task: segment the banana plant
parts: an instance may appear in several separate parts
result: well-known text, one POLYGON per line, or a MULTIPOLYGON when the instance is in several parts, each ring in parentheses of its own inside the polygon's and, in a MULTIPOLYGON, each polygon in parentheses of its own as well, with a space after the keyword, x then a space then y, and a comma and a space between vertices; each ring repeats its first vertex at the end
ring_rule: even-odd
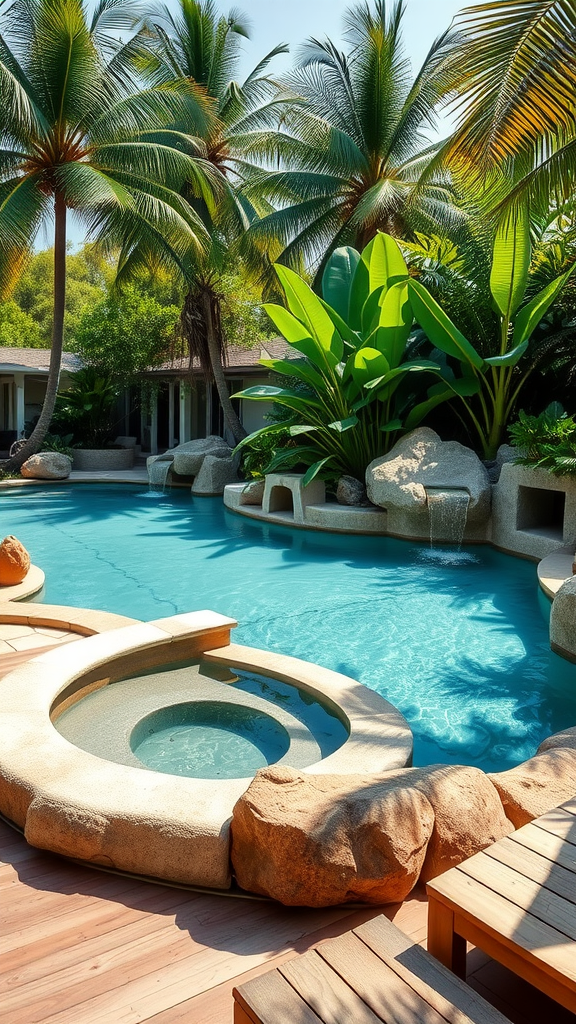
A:
MULTIPOLYGON (((275 268, 286 298, 286 306, 268 304, 264 307, 277 329, 293 348, 298 357, 293 360, 264 359, 259 362, 289 382, 286 386, 262 385, 246 389, 233 397, 275 403, 287 410, 292 446, 276 450, 266 472, 302 464, 308 467, 304 481, 308 483, 317 475, 334 476, 346 473, 362 479, 369 462, 387 452, 400 434, 417 426, 434 406, 456 395, 471 394, 478 390, 477 382, 468 378, 457 381, 452 373, 433 361, 409 359, 409 340, 415 318, 409 295, 409 272, 398 245, 392 237, 380 232, 361 254, 351 248, 336 249, 323 274, 322 296, 314 293, 305 281, 289 268, 279 265, 275 268), (417 396, 428 389, 420 402, 417 396), (432 375, 438 380, 431 385, 432 375)), ((286 422, 269 425, 242 441, 236 450, 259 443, 257 439, 286 429, 286 422)))
POLYGON ((530 301, 526 301, 532 252, 528 210, 526 205, 521 205, 500 222, 495 238, 490 279, 490 289, 498 323, 498 349, 494 355, 484 358, 458 329, 423 285, 412 278, 407 285, 409 297, 416 319, 432 344, 461 365, 464 379, 477 382, 477 398, 470 402, 468 395, 460 394, 479 439, 484 458, 493 459, 505 436, 506 428, 521 390, 534 367, 529 351, 531 336, 562 290, 576 265, 541 289, 530 301), (523 368, 522 359, 528 355, 523 368))

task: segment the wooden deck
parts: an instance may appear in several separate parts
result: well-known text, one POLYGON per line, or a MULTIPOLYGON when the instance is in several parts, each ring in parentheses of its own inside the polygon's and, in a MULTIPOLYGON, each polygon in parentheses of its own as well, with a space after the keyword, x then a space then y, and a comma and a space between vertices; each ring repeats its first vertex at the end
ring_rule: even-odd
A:
MULTIPOLYGON (((95 871, 34 850, 12 829, 0 821, 0 994, 1 1020, 7 1024, 133 1024, 149 1020, 155 1024, 232 1024, 232 986, 295 956, 325 938, 338 935, 380 913, 374 909, 289 910, 262 902, 193 893, 95 871)), ((469 982, 516 1024, 549 1021, 555 1024, 576 1024, 576 1019, 475 949, 468 956, 469 982)), ((424 944, 426 932, 426 898, 419 892, 403 904, 386 908, 387 915, 407 934, 424 944)))

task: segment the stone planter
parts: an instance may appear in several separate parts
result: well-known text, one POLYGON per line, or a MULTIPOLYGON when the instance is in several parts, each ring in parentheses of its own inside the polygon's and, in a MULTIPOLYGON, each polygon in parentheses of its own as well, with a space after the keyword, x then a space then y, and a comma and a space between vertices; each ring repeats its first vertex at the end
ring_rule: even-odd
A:
POLYGON ((73 469, 83 471, 110 471, 131 469, 134 464, 134 448, 129 448, 109 449, 75 449, 73 456, 73 469))

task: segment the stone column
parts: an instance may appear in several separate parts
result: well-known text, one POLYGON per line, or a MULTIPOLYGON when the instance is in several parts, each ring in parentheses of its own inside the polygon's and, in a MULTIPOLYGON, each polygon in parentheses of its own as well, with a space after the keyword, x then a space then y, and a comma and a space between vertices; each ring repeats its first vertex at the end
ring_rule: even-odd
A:
POLYGON ((24 437, 25 427, 25 375, 22 373, 15 373, 14 378, 16 393, 15 426, 18 438, 24 437))

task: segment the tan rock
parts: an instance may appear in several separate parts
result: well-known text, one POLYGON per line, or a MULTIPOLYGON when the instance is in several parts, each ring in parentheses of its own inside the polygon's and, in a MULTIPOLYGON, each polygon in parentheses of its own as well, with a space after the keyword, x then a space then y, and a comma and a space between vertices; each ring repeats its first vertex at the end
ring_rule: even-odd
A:
POLYGON ((552 735, 544 740, 537 749, 537 754, 556 748, 567 748, 576 749, 576 727, 572 727, 552 735))
POLYGON ((72 466, 72 460, 66 455, 62 453, 52 452, 41 452, 28 458, 23 464, 20 471, 23 477, 33 479, 65 479, 69 477, 72 466))
POLYGON ((474 855, 512 831, 514 827, 505 814, 497 791, 484 772, 474 767, 451 765, 434 765, 417 771, 414 784, 427 798, 432 806, 435 816, 434 828, 428 844, 425 861, 419 880, 425 882, 474 855))
POLYGON ((498 791, 507 816, 513 823, 515 828, 519 828, 574 796, 576 792, 576 750, 558 747, 546 750, 518 766, 503 773, 492 774, 488 776, 498 791))
POLYGON ((277 766, 261 770, 234 808, 232 823, 232 864, 239 885, 246 890, 270 896, 287 905, 321 907, 356 901, 379 904, 402 901, 413 888, 421 871, 434 822, 432 807, 426 796, 412 785, 413 769, 404 769, 373 776, 305 775, 289 768, 277 766))
POLYGON ((265 485, 265 478, 250 480, 241 492, 240 505, 246 505, 261 506, 263 501, 265 485))
POLYGON ((0 545, 0 586, 11 586, 21 583, 25 578, 30 568, 30 556, 27 550, 14 536, 10 535, 4 539, 0 545))

